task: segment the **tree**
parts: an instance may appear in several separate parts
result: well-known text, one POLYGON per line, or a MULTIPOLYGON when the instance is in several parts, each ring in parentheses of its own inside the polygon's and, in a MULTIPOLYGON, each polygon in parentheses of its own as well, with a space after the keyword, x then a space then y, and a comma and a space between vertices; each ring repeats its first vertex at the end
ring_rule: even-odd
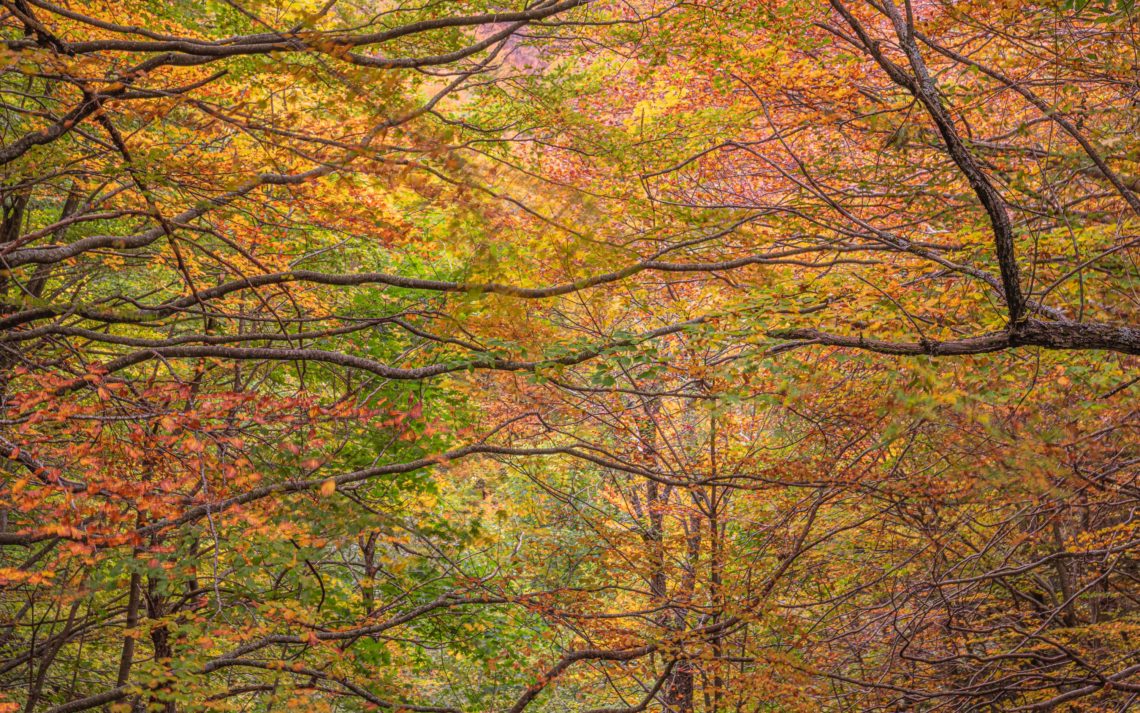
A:
POLYGON ((3 0, 0 276, 2 421, 0 694, 10 710, 666 710, 1126 710, 1136 701, 1135 409, 1137 238, 1135 11, 1129 3, 985 2, 538 2, 98 4, 3 0))

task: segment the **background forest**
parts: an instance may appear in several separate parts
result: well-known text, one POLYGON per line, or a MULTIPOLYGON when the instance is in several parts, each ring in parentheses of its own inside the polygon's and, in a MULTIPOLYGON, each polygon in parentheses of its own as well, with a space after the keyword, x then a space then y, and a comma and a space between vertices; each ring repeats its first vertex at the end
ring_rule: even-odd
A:
POLYGON ((1136 711, 1140 700, 1140 10, 1121 0, 0 0, 0 712, 383 711, 666 713, 865 711, 1136 711))

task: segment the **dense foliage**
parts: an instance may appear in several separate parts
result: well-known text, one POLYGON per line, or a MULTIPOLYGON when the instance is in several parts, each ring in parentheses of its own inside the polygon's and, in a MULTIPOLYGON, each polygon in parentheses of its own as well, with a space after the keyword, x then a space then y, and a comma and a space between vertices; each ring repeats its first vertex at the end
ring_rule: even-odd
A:
POLYGON ((1140 709, 1140 14, 1125 0, 451 0, 0 0, 0 712, 235 711, 1125 711, 1140 709))

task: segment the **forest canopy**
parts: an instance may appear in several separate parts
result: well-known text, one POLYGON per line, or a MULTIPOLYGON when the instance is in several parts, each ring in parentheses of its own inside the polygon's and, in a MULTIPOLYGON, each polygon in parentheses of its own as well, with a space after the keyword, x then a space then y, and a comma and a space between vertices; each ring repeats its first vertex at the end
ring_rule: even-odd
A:
POLYGON ((294 711, 671 713, 921 711, 1135 711, 1140 703, 1140 8, 1117 0, 0 0, 0 713, 294 711))

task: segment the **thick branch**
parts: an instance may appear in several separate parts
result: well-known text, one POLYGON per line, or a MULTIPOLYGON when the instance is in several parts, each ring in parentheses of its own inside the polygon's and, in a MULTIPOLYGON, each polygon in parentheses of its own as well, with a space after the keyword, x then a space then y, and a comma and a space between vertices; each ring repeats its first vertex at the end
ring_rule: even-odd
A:
POLYGON ((1064 321, 1044 321, 1028 319, 1006 330, 958 340, 923 340, 916 342, 897 342, 871 338, 833 334, 810 328, 771 330, 766 335, 772 338, 791 341, 787 344, 776 346, 773 351, 778 352, 801 345, 818 344, 903 356, 956 356, 994 352, 1017 347, 1030 346, 1059 350, 1102 350, 1130 354, 1140 354, 1140 329, 1126 326, 1098 323, 1083 323, 1064 321))

